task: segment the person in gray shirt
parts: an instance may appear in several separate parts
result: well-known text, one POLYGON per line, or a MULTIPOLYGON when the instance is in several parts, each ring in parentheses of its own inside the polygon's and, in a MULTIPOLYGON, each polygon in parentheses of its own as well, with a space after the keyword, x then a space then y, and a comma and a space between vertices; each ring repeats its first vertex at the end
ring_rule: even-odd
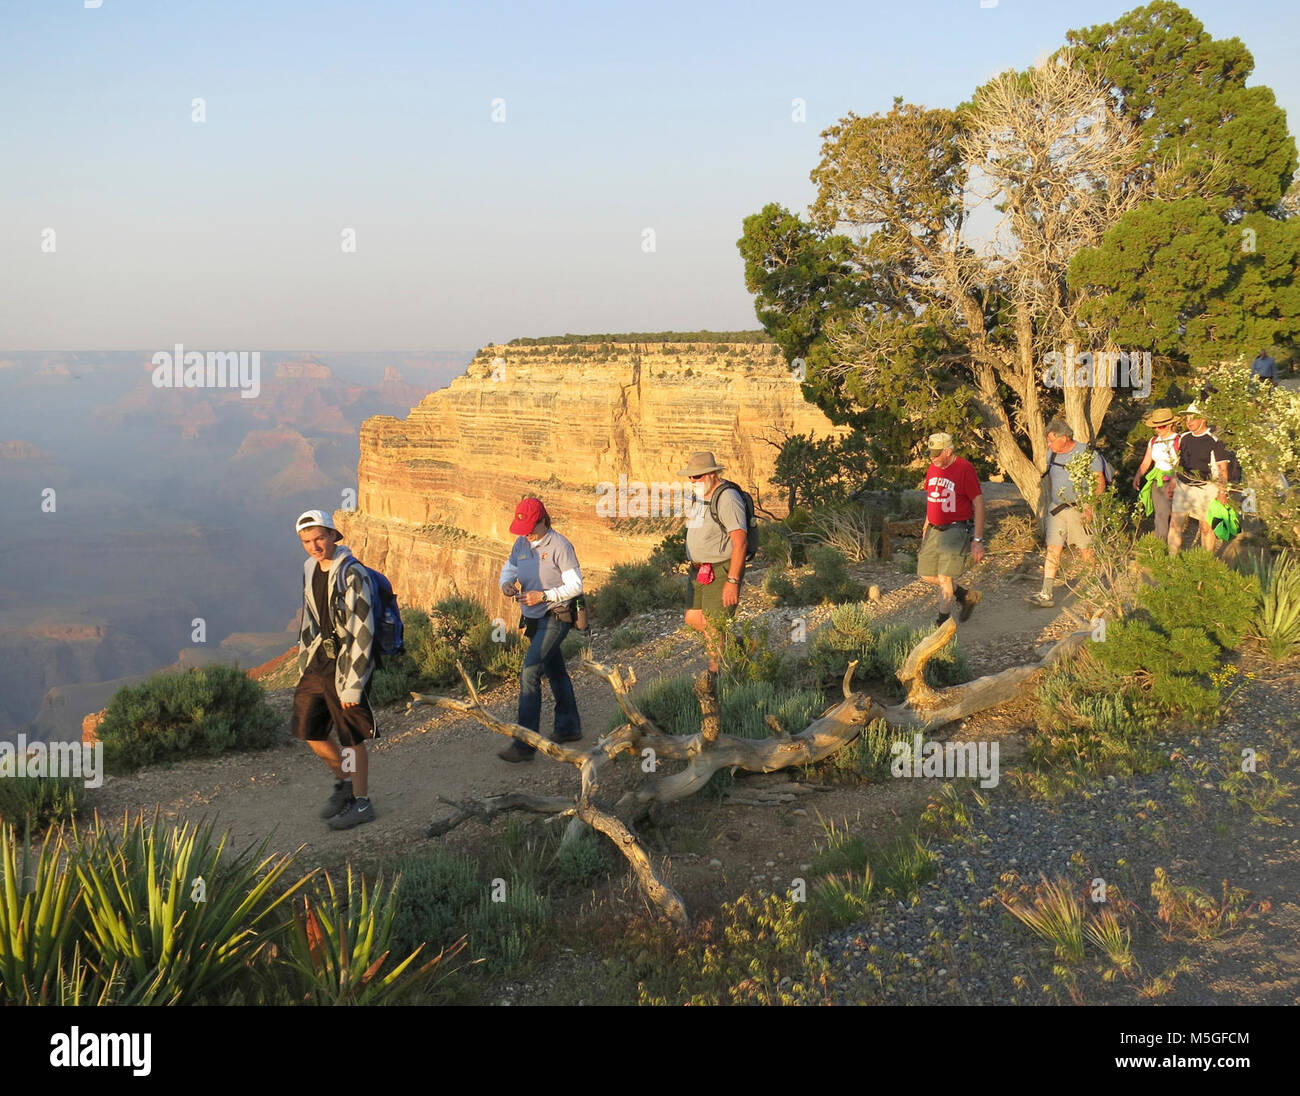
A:
MULTIPOLYGON (((517 724, 538 733, 541 715, 541 676, 546 674, 555 702, 554 729, 550 739, 558 744, 582 739, 581 721, 561 645, 575 621, 573 600, 582 592, 582 576, 573 544, 552 529, 549 515, 539 498, 525 498, 518 503, 509 529, 517 538, 499 576, 502 592, 520 603, 529 645, 522 670, 517 724)), ((517 739, 497 755, 510 762, 532 761, 537 749, 517 739)))
POLYGON ((679 474, 691 481, 695 499, 688 513, 686 551, 691 564, 685 624, 704 634, 710 673, 716 673, 719 665, 720 645, 716 624, 710 624, 708 617, 731 616, 735 613, 743 580, 748 534, 745 506, 738 490, 722 487, 718 473, 723 470, 711 452, 695 452, 679 474), (716 509, 717 521, 711 515, 716 509))
POLYGON ((1277 381, 1277 369, 1275 360, 1268 354, 1267 349, 1262 349, 1251 365, 1252 376, 1263 382, 1267 382, 1275 385, 1277 381))

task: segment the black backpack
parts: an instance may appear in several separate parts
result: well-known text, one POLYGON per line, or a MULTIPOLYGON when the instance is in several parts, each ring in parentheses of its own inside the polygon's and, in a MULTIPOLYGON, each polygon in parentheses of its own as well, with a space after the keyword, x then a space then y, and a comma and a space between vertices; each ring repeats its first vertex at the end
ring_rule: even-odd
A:
POLYGON ((724 534, 729 534, 718 515, 717 502, 725 489, 733 489, 739 493, 743 505, 746 523, 747 539, 745 561, 751 561, 756 554, 759 546, 759 533, 755 515, 755 504, 751 495, 732 480, 721 480, 709 500, 709 510, 712 518, 724 534))

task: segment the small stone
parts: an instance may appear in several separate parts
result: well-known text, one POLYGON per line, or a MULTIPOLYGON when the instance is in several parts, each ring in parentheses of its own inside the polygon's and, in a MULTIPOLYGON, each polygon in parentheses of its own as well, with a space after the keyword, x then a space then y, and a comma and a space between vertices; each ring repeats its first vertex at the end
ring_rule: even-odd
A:
POLYGON ((719 858, 714 858, 710 860, 709 865, 712 868, 720 868, 723 866, 723 862, 719 858))
POLYGON ((872 584, 868 590, 868 600, 872 602, 878 602, 881 598, 881 592, 879 586, 872 584))
POLYGON ((797 808, 791 813, 795 816, 806 817, 808 814, 807 810, 802 808, 797 808))

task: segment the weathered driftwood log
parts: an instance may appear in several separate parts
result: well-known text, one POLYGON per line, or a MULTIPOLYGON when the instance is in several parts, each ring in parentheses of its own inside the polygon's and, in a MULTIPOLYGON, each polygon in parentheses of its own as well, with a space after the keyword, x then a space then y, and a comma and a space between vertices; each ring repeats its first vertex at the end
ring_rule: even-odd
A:
POLYGON ((926 663, 952 639, 956 629, 955 622, 950 619, 933 634, 920 642, 911 652, 897 676, 909 691, 903 704, 883 709, 882 716, 890 725, 911 727, 923 734, 975 713, 1004 703, 1011 699, 1037 674, 1087 642, 1092 634, 1089 630, 1076 631, 1057 642, 1038 662, 1014 667, 959 685, 939 690, 932 689, 924 680, 926 663))
POLYGON ((577 766, 582 783, 575 798, 511 794, 450 803, 456 811, 426 828, 426 836, 440 836, 471 817, 489 821, 504 811, 523 810, 571 818, 570 836, 581 822, 608 836, 629 863, 647 899, 683 928, 689 922, 681 897, 664 882, 631 828, 654 804, 683 799, 702 789, 716 771, 727 768, 762 773, 818 762, 852 742, 874 718, 924 733, 1011 699, 1033 676, 1088 640, 1090 631, 1077 632, 1056 643, 1038 662, 1005 670, 959 686, 936 690, 924 683, 925 664, 952 639, 957 628, 952 620, 915 647, 897 676, 909 690, 904 703, 886 708, 849 688, 856 661, 846 667, 840 700, 796 735, 784 732, 775 718, 767 717, 772 736, 765 739, 738 738, 722 732, 715 675, 701 673, 694 682, 703 720, 699 734, 680 736, 666 734, 638 709, 630 695, 635 675, 588 660, 583 665, 606 679, 627 722, 591 745, 556 744, 533 730, 495 718, 484 706, 471 680, 458 662, 470 700, 412 693, 411 707, 428 704, 469 715, 494 732, 522 740, 553 759, 577 766), (648 776, 607 809, 597 802, 601 770, 625 751, 648 763, 648 776), (684 762, 679 772, 658 773, 661 761, 684 762))

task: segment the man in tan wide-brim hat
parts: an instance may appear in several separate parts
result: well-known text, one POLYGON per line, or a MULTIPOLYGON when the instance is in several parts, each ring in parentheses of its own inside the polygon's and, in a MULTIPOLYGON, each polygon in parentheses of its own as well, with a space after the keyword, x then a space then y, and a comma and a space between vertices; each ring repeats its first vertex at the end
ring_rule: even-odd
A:
POLYGON ((711 452, 694 452, 687 464, 678 474, 690 481, 695 500, 693 510, 688 512, 686 551, 691 564, 685 623, 704 635, 710 673, 717 673, 721 648, 716 625, 710 626, 708 618, 735 615, 744 574, 748 537, 748 514, 739 488, 722 480, 718 475, 723 469, 711 452))
POLYGON ((1156 408, 1143 419, 1144 424, 1155 430, 1155 435, 1148 441, 1145 453, 1133 480, 1133 487, 1140 492, 1139 499, 1147 514, 1154 514, 1155 535, 1167 540, 1172 504, 1173 474, 1178 458, 1178 418, 1170 408, 1156 408))

